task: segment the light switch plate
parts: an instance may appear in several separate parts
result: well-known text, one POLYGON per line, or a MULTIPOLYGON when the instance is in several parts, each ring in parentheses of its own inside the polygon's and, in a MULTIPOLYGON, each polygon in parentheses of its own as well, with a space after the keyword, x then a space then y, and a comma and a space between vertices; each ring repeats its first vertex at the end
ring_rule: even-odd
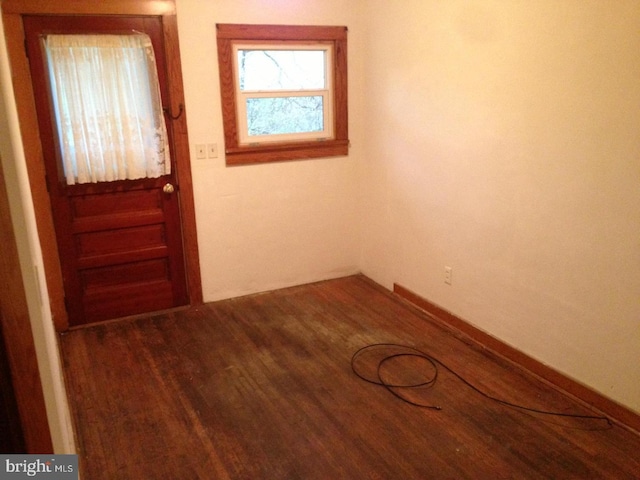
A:
POLYGON ((207 149, 208 157, 211 158, 217 158, 218 156, 218 151, 217 144, 215 143, 211 143, 207 145, 207 149))

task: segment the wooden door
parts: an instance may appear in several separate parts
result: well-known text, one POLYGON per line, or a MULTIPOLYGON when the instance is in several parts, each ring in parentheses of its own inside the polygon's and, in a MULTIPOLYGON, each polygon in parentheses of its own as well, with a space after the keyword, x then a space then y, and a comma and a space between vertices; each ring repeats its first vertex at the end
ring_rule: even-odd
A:
MULTIPOLYGON (((63 278, 66 305, 71 326, 175 307, 189 303, 186 281, 180 214, 178 177, 172 164, 171 173, 160 177, 67 185, 62 169, 57 126, 52 104, 48 71, 43 50, 43 36, 50 34, 116 34, 145 33, 151 40, 156 59, 159 86, 163 105, 170 105, 168 80, 163 39, 163 29, 160 17, 89 16, 24 16, 24 27, 49 192, 63 278)), ((173 145, 171 111, 166 116, 169 144, 173 145)), ((171 162, 175 163, 174 151, 171 147, 171 162)), ((108 81, 96 77, 95 82, 108 81)))

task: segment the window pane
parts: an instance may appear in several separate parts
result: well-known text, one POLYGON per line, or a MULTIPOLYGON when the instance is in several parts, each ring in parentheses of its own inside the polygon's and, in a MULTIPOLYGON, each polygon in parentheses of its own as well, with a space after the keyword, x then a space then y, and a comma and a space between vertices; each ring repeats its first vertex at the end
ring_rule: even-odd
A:
POLYGON ((302 133, 311 132, 322 132, 324 128, 323 119, 323 96, 292 96, 290 97, 266 98, 255 98, 247 99, 247 110, 248 132, 249 136, 302 133))
POLYGON ((238 51, 238 68, 240 89, 244 91, 302 90, 307 89, 325 89, 325 50, 257 50, 243 49, 238 51))
POLYGON ((163 112, 154 54, 150 38, 145 34, 122 35, 47 35, 45 45, 53 103, 64 171, 67 184, 103 182, 128 179, 155 178, 170 173, 169 145, 163 112))

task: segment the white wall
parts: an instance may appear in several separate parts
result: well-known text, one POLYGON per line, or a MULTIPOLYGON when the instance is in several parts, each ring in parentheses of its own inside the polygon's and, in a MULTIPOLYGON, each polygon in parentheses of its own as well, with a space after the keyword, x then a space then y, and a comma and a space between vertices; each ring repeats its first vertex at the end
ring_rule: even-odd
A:
POLYGON ((303 2, 292 0, 227 0, 221 1, 177 0, 180 42, 192 159, 196 213, 204 295, 207 301, 309 282, 358 272, 359 231, 358 226, 358 164, 363 151, 362 111, 364 103, 362 42, 364 21, 356 7, 357 3, 338 0, 310 0, 303 2), (349 30, 349 92, 351 149, 348 157, 309 160, 262 165, 225 167, 224 146, 216 44, 216 23, 306 24, 315 25, 346 25, 349 30), (216 159, 196 160, 194 144, 217 143, 220 156, 216 159))
POLYGON ((365 42, 367 106, 366 198, 362 271, 389 288, 395 281, 491 334, 640 413, 640 81, 640 4, 635 0, 543 0, 446 0, 407 0, 399 2, 367 1, 368 34, 365 42), (453 267, 453 285, 444 284, 444 265, 453 267))

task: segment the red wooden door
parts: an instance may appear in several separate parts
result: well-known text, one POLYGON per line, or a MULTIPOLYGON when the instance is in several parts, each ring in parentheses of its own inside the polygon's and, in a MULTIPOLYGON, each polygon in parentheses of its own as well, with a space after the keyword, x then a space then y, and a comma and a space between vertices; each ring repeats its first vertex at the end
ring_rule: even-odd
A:
MULTIPOLYGON (((166 70, 161 17, 25 16, 24 20, 26 44, 30 65, 49 191, 63 276, 65 299, 71 326, 170 308, 188 303, 180 215, 178 179, 174 173, 152 178, 96 182, 68 185, 63 172, 58 136, 58 127, 52 101, 50 81, 42 41, 44 34, 116 34, 145 33, 151 40, 156 60, 159 86, 163 105, 169 105, 168 75, 166 70)), ((166 120, 170 147, 172 143, 171 116, 167 115, 166 120)), ((171 163, 176 162, 171 148, 171 163)), ((108 81, 96 77, 95 82, 108 81)))

